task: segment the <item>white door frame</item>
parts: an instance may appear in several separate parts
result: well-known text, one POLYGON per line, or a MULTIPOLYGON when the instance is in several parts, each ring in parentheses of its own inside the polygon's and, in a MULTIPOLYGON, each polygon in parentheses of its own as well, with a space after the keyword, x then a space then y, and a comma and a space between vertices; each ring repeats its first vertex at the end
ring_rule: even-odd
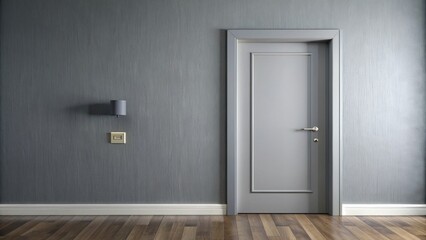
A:
POLYGON ((300 42, 327 41, 329 44, 330 58, 330 80, 329 78, 330 95, 329 108, 331 112, 330 119, 330 128, 331 144, 330 148, 331 174, 328 188, 330 192, 328 213, 332 215, 341 215, 341 171, 342 149, 342 134, 341 123, 342 119, 341 72, 341 35, 340 30, 332 29, 334 30, 228 30, 227 33, 227 215, 234 215, 239 213, 238 205, 237 166, 239 159, 239 155, 237 151, 237 146, 239 145, 237 120, 239 118, 237 110, 239 106, 237 99, 237 94, 239 90, 239 85, 237 81, 237 60, 238 46, 239 42, 300 42))

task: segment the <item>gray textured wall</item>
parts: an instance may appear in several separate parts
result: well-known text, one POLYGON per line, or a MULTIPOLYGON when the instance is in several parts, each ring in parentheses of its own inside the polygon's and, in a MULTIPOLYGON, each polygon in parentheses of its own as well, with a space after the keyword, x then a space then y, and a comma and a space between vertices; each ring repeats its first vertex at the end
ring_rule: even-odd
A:
POLYGON ((1 4, 0 117, 0 202, 5 203, 155 203, 165 202, 194 203, 224 203, 226 188, 225 170, 226 153, 226 62, 225 29, 234 28, 280 29, 285 28, 340 28, 343 32, 343 74, 344 126, 343 200, 348 203, 425 203, 426 88, 425 59, 425 0, 265 0, 142 0, 2 0, 1 4), (119 119, 109 116, 89 114, 89 105, 106 103, 115 98, 128 99, 128 116, 119 119), (106 140, 106 132, 119 130, 128 131, 128 145, 109 145, 106 140))

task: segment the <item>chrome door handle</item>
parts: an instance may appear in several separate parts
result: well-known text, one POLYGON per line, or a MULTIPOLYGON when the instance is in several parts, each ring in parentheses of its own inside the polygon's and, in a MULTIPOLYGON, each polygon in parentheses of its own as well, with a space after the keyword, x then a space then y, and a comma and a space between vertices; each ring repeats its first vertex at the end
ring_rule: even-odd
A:
POLYGON ((319 130, 320 129, 316 126, 311 127, 313 128, 304 128, 301 130, 307 131, 318 132, 319 130))

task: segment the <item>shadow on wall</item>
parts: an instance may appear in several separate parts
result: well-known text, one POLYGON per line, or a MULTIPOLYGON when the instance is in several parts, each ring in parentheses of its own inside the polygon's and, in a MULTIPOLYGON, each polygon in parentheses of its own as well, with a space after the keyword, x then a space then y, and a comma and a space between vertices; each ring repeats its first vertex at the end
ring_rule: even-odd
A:
MULTIPOLYGON (((423 16, 423 43, 425 43, 426 41, 426 16, 423 16)), ((425 177, 424 182, 426 183, 426 166, 426 162, 425 162, 423 167, 425 172, 423 176, 425 177)), ((425 62, 426 62, 426 46, 424 49, 423 57, 425 62)), ((424 111, 423 109, 424 115, 424 119, 426 123, 426 106, 424 106, 424 111)), ((426 103, 426 91, 423 95, 423 103, 426 103)), ((426 184, 423 186, 425 187, 425 193, 424 197, 423 202, 426 202, 426 184)), ((426 3, 423 3, 424 11, 426 14, 426 3)), ((423 158, 426 158, 426 147, 424 149, 424 153, 423 158)), ((426 136, 424 136, 424 138, 423 142, 425 143, 424 145, 426 146, 426 136)))
POLYGON ((108 115, 112 115, 113 111, 112 107, 110 103, 96 103, 94 104, 84 104, 76 105, 69 107, 68 108, 69 111, 76 113, 94 115, 102 115, 100 116, 108 115))
POLYGON ((220 141, 219 149, 220 153, 220 167, 219 165, 220 173, 219 172, 220 180, 220 198, 223 203, 227 202, 226 197, 227 199, 227 170, 226 172, 227 166, 227 125, 227 45, 227 30, 220 29, 219 32, 220 54, 220 63, 219 67, 220 79, 220 84, 219 111, 220 113, 219 118, 220 127, 219 125, 220 133, 219 135, 220 141))
POLYGON ((94 104, 90 104, 89 107, 88 111, 89 115, 111 115, 113 114, 113 110, 111 104, 109 103, 98 103, 94 104))

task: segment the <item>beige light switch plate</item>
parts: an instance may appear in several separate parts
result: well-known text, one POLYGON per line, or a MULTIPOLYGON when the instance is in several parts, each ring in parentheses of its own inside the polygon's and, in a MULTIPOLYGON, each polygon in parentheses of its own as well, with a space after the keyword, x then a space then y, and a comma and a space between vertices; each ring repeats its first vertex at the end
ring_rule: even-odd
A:
POLYGON ((111 132, 110 135, 110 143, 115 144, 125 144, 126 142, 126 132, 111 132))

